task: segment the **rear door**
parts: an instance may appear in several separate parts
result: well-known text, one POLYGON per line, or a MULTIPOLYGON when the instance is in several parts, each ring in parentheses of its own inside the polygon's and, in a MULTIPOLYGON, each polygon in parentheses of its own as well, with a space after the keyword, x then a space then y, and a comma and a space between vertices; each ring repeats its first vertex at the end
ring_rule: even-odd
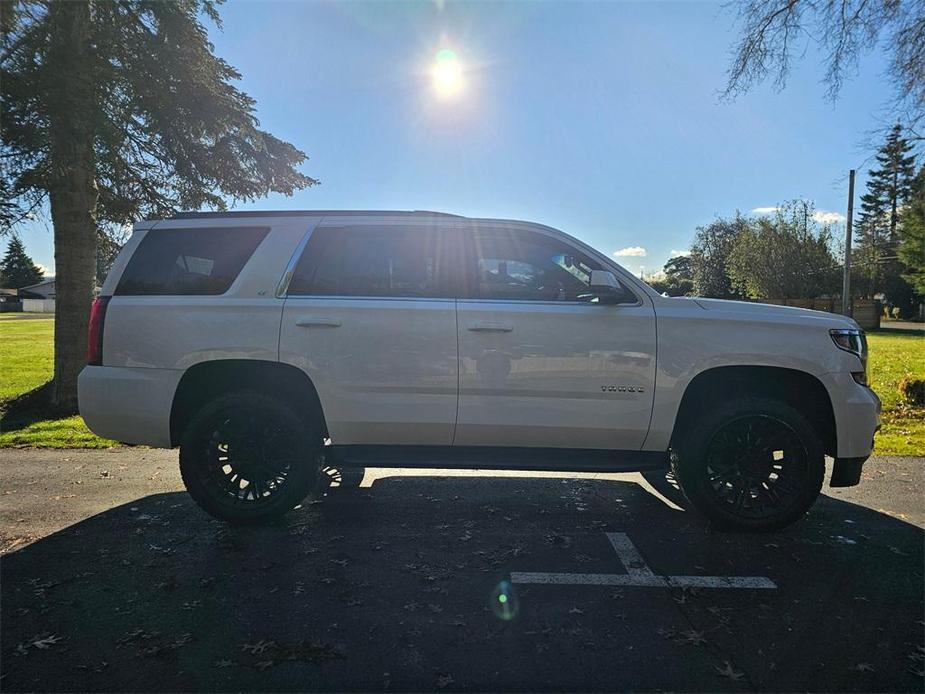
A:
POLYGON ((321 226, 315 230, 294 270, 287 292, 280 335, 280 360, 303 369, 316 385, 333 444, 414 444, 447 445, 452 444, 457 404, 457 333, 453 279, 448 274, 445 260, 456 242, 455 232, 432 226, 321 226))
POLYGON ((605 305, 598 302, 588 289, 591 269, 610 269, 556 236, 525 230, 473 230, 469 235, 466 275, 469 297, 458 302, 460 370, 459 409, 455 445, 532 446, 640 450, 649 427, 655 374, 655 319, 652 304, 642 295, 633 305, 605 305))

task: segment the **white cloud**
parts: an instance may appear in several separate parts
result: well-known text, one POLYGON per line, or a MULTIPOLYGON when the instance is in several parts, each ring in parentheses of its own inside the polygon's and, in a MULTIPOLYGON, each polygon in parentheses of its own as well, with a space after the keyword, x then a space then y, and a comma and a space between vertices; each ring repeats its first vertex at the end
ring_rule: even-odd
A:
POLYGON ((670 251, 669 258, 672 258, 682 256, 687 256, 691 255, 691 250, 674 250, 674 249, 670 251))
POLYGON ((843 223, 846 219, 844 215, 838 212, 827 211, 823 210, 818 210, 813 215, 813 219, 817 222, 823 224, 843 223))
POLYGON ((54 276, 54 270, 49 268, 46 266, 36 262, 36 265, 42 272, 46 278, 54 276))
POLYGON ((631 246, 613 252, 613 256, 618 257, 643 257, 647 256, 647 252, 645 248, 638 246, 631 246))
MULTIPOLYGON (((845 216, 838 212, 823 210, 817 210, 813 215, 813 219, 817 222, 823 224, 843 223, 845 220, 845 216)), ((775 206, 769 206, 765 207, 758 207, 751 210, 752 214, 763 216, 767 215, 771 215, 779 211, 781 207, 775 206)))

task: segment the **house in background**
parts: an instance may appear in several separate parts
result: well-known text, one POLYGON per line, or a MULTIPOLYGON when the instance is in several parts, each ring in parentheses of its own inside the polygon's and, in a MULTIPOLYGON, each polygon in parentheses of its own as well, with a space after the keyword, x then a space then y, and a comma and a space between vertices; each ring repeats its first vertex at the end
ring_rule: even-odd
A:
POLYGON ((22 310, 22 306, 18 294, 18 290, 7 288, 0 288, 0 312, 18 312, 22 310))
POLYGON ((55 309, 56 287, 55 278, 49 278, 38 283, 20 288, 18 292, 19 297, 22 301, 22 310, 25 312, 35 312, 54 313, 55 309))
POLYGON ((24 287, 19 288, 19 296, 22 298, 45 299, 56 299, 56 286, 55 277, 45 279, 41 282, 24 287))
MULTIPOLYGON (((55 278, 52 277, 35 284, 24 287, 18 289, 18 297, 22 303, 22 312, 30 312, 55 313, 56 286, 55 278)), ((94 289, 94 296, 98 296, 101 288, 97 286, 94 289)))

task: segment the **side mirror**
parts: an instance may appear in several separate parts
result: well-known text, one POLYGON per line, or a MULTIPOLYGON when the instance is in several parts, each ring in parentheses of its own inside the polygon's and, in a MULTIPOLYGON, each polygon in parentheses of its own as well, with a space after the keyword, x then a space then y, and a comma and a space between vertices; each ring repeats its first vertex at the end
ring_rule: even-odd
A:
POLYGON ((607 304, 635 303, 636 299, 617 279, 611 271, 605 270, 592 270, 590 281, 590 289, 598 298, 600 304, 607 304))

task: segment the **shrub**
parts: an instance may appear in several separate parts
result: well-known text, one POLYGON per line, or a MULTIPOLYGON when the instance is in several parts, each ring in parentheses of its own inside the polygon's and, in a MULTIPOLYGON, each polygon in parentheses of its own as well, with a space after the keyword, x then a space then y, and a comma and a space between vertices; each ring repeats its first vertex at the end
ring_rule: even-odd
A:
POLYGON ((925 407, 925 379, 917 379, 906 375, 899 383, 899 394, 905 403, 918 407, 925 407))

